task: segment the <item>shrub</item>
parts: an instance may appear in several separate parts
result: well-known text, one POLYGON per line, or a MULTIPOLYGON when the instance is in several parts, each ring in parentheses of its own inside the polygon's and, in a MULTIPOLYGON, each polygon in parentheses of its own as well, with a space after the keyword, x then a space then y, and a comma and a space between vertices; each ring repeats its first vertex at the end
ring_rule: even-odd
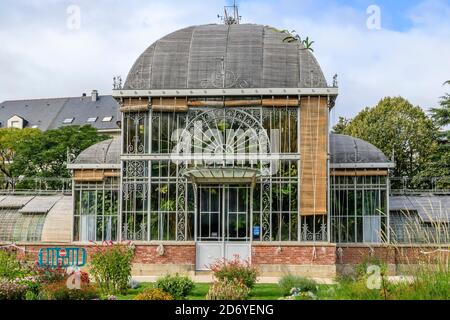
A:
POLYGON ((39 296, 39 294, 34 293, 36 292, 31 291, 27 291, 24 298, 25 300, 30 301, 38 300, 39 296))
POLYGON ((104 251, 93 254, 90 266, 90 271, 94 278, 99 289, 103 295, 112 295, 126 293, 131 276, 132 261, 134 257, 134 252, 132 248, 120 246, 114 246, 104 251))
POLYGON ((254 267, 250 265, 249 261, 242 262, 239 257, 240 256, 235 256, 233 260, 221 260, 210 266, 210 268, 213 272, 216 279, 222 282, 226 280, 231 281, 236 281, 245 284, 249 289, 253 289, 254 286, 257 281, 258 274, 258 270, 254 267))
POLYGON ((62 268, 58 268, 42 267, 36 265, 32 271, 36 276, 38 282, 42 284, 49 284, 59 282, 67 278, 66 269, 62 268))
POLYGON ((172 296, 168 293, 163 291, 163 290, 155 288, 147 288, 141 293, 137 295, 134 299, 134 300, 145 301, 167 301, 174 300, 172 296))
POLYGON ((45 300, 64 300, 62 301, 71 300, 92 300, 99 297, 94 286, 87 284, 82 284, 80 289, 72 289, 67 285, 67 281, 63 281, 65 280, 59 282, 48 284, 43 287, 40 294, 40 299, 45 300))
POLYGON ((0 278, 3 278, 13 280, 20 277, 24 276, 24 271, 19 261, 17 260, 15 255, 7 252, 5 251, 0 250, 0 278))
POLYGON ((296 289, 301 292, 309 292, 316 293, 318 288, 317 284, 314 280, 303 277, 297 276, 290 274, 284 276, 280 279, 278 284, 282 290, 284 296, 287 296, 291 294, 292 289, 296 289))
POLYGON ((172 275, 168 275, 162 278, 158 279, 156 286, 157 288, 162 290, 170 294, 174 299, 178 300, 185 299, 193 289, 195 285, 193 281, 189 277, 183 276, 177 274, 173 276, 172 275))
POLYGON ((18 283, 12 280, 6 279, 0 279, 0 300, 23 300, 27 291, 27 286, 23 284, 18 283))
POLYGON ((39 282, 39 278, 35 276, 30 276, 28 277, 20 278, 15 280, 16 283, 26 286, 27 290, 27 294, 29 293, 33 293, 34 295, 38 295, 40 291, 41 287, 41 283, 39 282))
POLYGON ((250 289, 243 283, 236 280, 222 280, 224 281, 219 281, 212 284, 206 297, 206 300, 244 300, 248 299, 250 293, 250 289))

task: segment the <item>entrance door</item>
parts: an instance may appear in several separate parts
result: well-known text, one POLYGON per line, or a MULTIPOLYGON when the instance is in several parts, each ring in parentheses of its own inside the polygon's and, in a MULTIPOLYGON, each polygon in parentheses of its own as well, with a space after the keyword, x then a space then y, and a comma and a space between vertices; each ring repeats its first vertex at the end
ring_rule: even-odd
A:
POLYGON ((209 270, 209 266, 215 262, 224 258, 231 259, 237 255, 243 260, 249 259, 250 255, 250 241, 251 197, 250 195, 251 191, 249 186, 214 186, 212 187, 200 187, 198 196, 197 231, 197 270, 209 270))

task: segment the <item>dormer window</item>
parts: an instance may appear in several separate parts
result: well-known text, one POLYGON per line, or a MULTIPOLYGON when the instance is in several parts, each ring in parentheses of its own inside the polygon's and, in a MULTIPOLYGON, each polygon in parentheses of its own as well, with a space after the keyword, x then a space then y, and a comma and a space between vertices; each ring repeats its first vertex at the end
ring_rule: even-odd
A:
POLYGON ((114 117, 110 116, 108 117, 104 117, 102 121, 103 122, 112 122, 113 118, 114 117))
POLYGON ((95 123, 97 121, 98 117, 93 117, 91 118, 90 118, 86 121, 89 123, 95 123))
POLYGON ((68 118, 64 120, 63 123, 64 124, 72 124, 74 122, 75 118, 68 118))
POLYGON ((16 115, 15 115, 9 119, 7 123, 7 127, 10 128, 23 129, 25 126, 25 120, 22 118, 16 115))

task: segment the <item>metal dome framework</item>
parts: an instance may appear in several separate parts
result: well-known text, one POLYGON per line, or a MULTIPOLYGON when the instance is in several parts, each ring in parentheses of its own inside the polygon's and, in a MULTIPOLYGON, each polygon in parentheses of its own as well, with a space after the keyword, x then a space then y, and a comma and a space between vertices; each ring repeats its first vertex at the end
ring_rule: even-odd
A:
POLYGON ((320 67, 311 52, 304 47, 300 42, 285 43, 286 34, 272 27, 250 24, 233 24, 229 25, 208 25, 194 26, 179 30, 164 37, 153 44, 137 59, 130 72, 122 90, 155 90, 186 89, 226 89, 235 88, 239 89, 258 88, 327 88, 327 83, 320 67))

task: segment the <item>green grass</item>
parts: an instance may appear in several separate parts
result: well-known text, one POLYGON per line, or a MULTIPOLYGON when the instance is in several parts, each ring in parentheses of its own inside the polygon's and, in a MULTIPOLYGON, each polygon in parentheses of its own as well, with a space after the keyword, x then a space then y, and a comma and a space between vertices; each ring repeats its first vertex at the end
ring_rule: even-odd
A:
MULTIPOLYGON (((386 299, 393 300, 450 300, 450 278, 448 270, 444 270, 439 272, 425 272, 421 275, 417 276, 417 281, 412 284, 408 283, 396 284, 387 284, 385 289, 375 290, 368 289, 364 278, 355 281, 349 280, 340 280, 337 285, 319 285, 319 289, 316 296, 318 300, 382 300, 386 299)), ((283 295, 283 290, 276 284, 257 284, 250 294, 249 300, 279 300, 283 295)), ((204 300, 211 284, 196 284, 187 300, 204 300)), ((133 300, 135 296, 141 292, 146 288, 151 287, 152 283, 143 283, 136 289, 130 289, 126 295, 118 296, 118 300, 133 300)), ((295 299, 300 300, 301 298, 295 299)))
MULTIPOLYGON (((277 284, 257 284, 250 294, 250 300, 277 300, 282 296, 282 292, 277 284)), ((187 300, 192 300, 196 301, 200 300, 204 300, 211 284, 196 284, 190 295, 187 298, 187 300)), ((126 295, 117 296, 118 300, 133 300, 135 296, 141 292, 146 288, 153 286, 151 283, 143 283, 136 289, 130 289, 126 295)))

